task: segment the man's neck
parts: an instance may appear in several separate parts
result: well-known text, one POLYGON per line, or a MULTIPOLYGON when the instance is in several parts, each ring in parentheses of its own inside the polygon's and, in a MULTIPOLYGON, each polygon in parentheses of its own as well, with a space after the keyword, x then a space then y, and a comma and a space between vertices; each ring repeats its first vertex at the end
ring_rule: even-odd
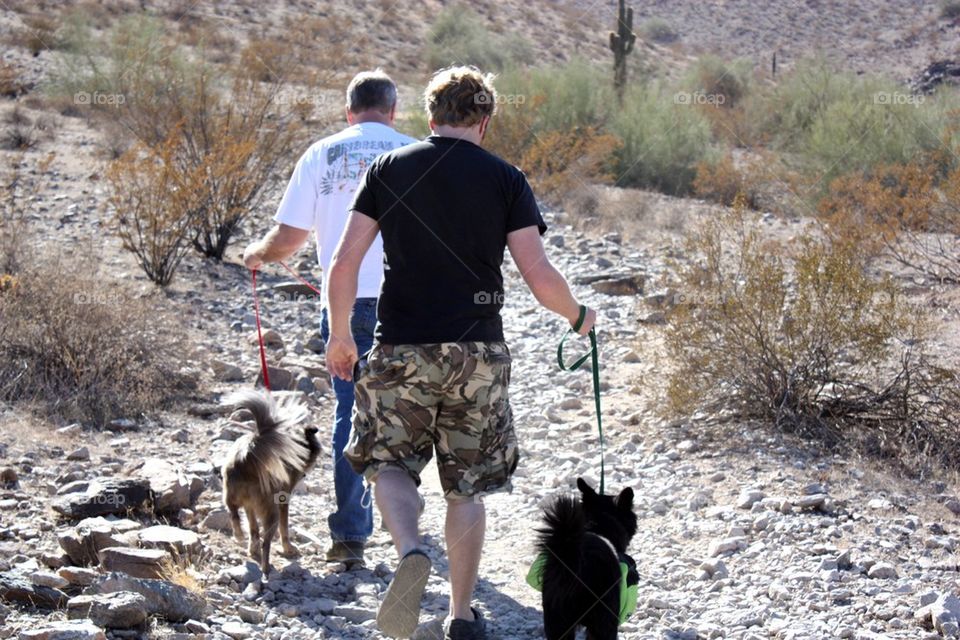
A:
POLYGON ((366 112, 366 113, 354 115, 353 124, 365 124, 372 123, 381 124, 387 126, 391 126, 390 120, 388 116, 384 114, 366 112))
POLYGON ((477 145, 481 145, 482 139, 478 126, 468 127, 455 127, 448 125, 440 125, 433 128, 433 133, 438 136, 452 138, 469 141, 477 145))

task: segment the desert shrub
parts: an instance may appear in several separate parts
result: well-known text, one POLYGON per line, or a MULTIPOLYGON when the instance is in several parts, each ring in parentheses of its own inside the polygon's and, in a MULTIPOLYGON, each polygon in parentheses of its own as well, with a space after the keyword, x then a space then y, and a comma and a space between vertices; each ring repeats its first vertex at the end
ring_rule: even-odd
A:
POLYGON ((111 192, 109 203, 114 211, 114 227, 125 249, 132 253, 149 279, 162 287, 171 281, 178 266, 190 248, 196 225, 194 207, 197 198, 195 177, 183 171, 177 160, 181 139, 175 134, 163 143, 153 147, 140 143, 134 146, 109 166, 106 176, 111 192))
MULTIPOLYGON (((69 81, 62 76, 55 87, 85 97, 90 108, 108 113, 113 127, 120 127, 129 137, 150 148, 155 148, 154 159, 169 157, 169 161, 147 162, 145 170, 168 166, 175 175, 158 178, 161 183, 177 184, 186 198, 189 194, 189 210, 151 213, 142 225, 151 229, 158 220, 176 221, 171 237, 181 237, 180 223, 189 219, 193 225, 191 244, 205 256, 220 260, 243 219, 261 203, 269 176, 284 163, 291 162, 291 150, 303 125, 298 108, 285 108, 277 97, 286 85, 286 78, 276 74, 290 66, 276 58, 287 54, 258 40, 240 54, 237 66, 216 72, 207 59, 189 57, 156 21, 141 18, 123 20, 107 35, 104 55, 94 56, 96 40, 80 38, 65 59, 60 73, 70 72, 69 81), (113 96, 113 102, 102 104, 95 99, 96 95, 113 96)), ((153 281, 167 283, 180 259, 137 257, 153 281)), ((120 216, 129 215, 129 211, 143 212, 151 200, 133 208, 128 201, 120 216)), ((179 248, 180 242, 164 241, 161 245, 179 248)), ((162 207, 162 201, 149 206, 162 207)), ((125 190, 115 183, 120 194, 125 190)))
POLYGON ((31 85, 23 81, 20 71, 14 66, 5 62, 0 62, 0 96, 8 98, 16 98, 26 93, 31 89, 31 85))
POLYGON ((753 167, 743 168, 737 166, 731 154, 727 153, 715 161, 703 161, 696 166, 696 176, 692 184, 693 192, 696 196, 726 206, 733 206, 739 197, 745 205, 756 210, 759 184, 758 172, 753 167))
POLYGON ((865 172, 856 172, 839 177, 831 183, 828 193, 819 203, 819 210, 834 235, 855 238, 863 247, 877 255, 889 255, 908 268, 941 281, 960 282, 960 189, 957 185, 960 172, 955 170, 945 174, 938 173, 936 163, 919 161, 904 165, 884 165, 865 172))
POLYGON ((33 123, 18 122, 11 124, 5 128, 0 136, 0 148, 17 151, 25 151, 31 149, 37 145, 39 141, 39 133, 33 123))
POLYGON ((655 17, 647 20, 640 26, 640 33, 644 40, 661 44, 668 44, 676 41, 679 37, 679 35, 670 23, 663 19, 655 17))
POLYGON ((830 445, 858 445, 881 456, 899 457, 909 445, 913 452, 933 452, 948 464, 960 462, 956 448, 948 445, 958 437, 956 374, 933 363, 925 353, 929 324, 923 313, 905 303, 896 285, 889 279, 874 279, 868 274, 863 253, 857 242, 811 234, 792 249, 783 243, 762 238, 755 220, 742 205, 704 222, 691 234, 690 249, 698 259, 680 272, 680 288, 689 304, 678 305, 669 320, 666 343, 676 365, 669 381, 670 405, 680 412, 725 405, 748 417, 770 420, 776 428, 816 438, 830 445))
POLYGON ((466 4, 453 4, 440 11, 428 34, 425 57, 430 70, 457 64, 473 65, 485 71, 500 71, 514 65, 525 64, 533 61, 533 49, 529 42, 516 33, 497 34, 488 29, 479 15, 466 4))
POLYGON ((44 14, 30 14, 22 17, 23 26, 13 32, 9 39, 12 44, 26 48, 35 56, 39 55, 42 51, 57 49, 61 44, 61 39, 58 33, 59 26, 53 18, 44 14))
POLYGON ((651 188, 673 195, 682 195, 690 192, 698 164, 710 158, 713 152, 709 123, 698 109, 677 102, 676 93, 663 84, 653 82, 631 88, 628 92, 623 106, 611 119, 608 130, 623 141, 623 146, 616 153, 616 173, 619 185, 651 188))
POLYGON ((175 338, 163 329, 163 314, 146 301, 138 299, 128 291, 111 287, 98 275, 94 264, 66 264, 53 260, 45 263, 32 264, 17 275, 17 286, 0 294, 0 314, 4 319, 0 331, 0 398, 5 402, 20 402, 36 408, 40 413, 67 421, 81 421, 102 424, 116 417, 137 417, 140 413, 163 407, 186 388, 188 380, 181 372, 175 348, 182 336, 175 338))
POLYGON ((940 9, 941 17, 949 19, 954 19, 960 16, 960 1, 956 0, 942 0, 940 4, 940 9))
MULTIPOLYGON (((702 106, 714 106, 733 108, 748 92, 751 63, 743 60, 731 62, 727 62, 716 56, 703 56, 694 63, 688 72, 684 84, 692 96, 703 96, 702 106)), ((698 104, 697 100, 692 100, 692 104, 698 104)))
POLYGON ((561 130, 548 131, 536 138, 524 154, 522 164, 538 194, 555 203, 565 201, 571 193, 589 188, 591 184, 612 181, 613 155, 621 143, 616 137, 603 133, 592 127, 584 127, 565 131, 561 130))

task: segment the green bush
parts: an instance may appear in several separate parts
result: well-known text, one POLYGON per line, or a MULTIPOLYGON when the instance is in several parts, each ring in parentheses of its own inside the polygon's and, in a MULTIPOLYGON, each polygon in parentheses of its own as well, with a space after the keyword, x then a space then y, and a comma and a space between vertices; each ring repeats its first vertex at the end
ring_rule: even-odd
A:
POLYGON ((473 65, 485 71, 501 71, 515 65, 527 64, 533 61, 534 55, 532 45, 521 36, 512 32, 497 34, 488 29, 479 15, 465 4, 454 4, 442 10, 438 15, 429 32, 425 56, 431 71, 455 64, 473 65))
POLYGON ((750 70, 753 64, 749 61, 743 60, 727 62, 715 56, 703 56, 696 61, 688 71, 683 85, 693 94, 699 94, 709 99, 707 106, 711 106, 713 102, 718 106, 730 108, 734 107, 748 93, 750 70))
POLYGON ((617 151, 616 172, 618 184, 625 186, 651 188, 673 195, 682 195, 690 192, 698 164, 711 158, 714 154, 709 123, 696 106, 677 99, 680 94, 661 83, 649 83, 634 87, 628 92, 623 107, 611 118, 609 130, 623 141, 623 147, 617 151))
POLYGON ((661 44, 666 44, 671 43, 679 39, 679 36, 670 23, 661 18, 651 18, 643 23, 640 28, 640 33, 644 40, 661 44))

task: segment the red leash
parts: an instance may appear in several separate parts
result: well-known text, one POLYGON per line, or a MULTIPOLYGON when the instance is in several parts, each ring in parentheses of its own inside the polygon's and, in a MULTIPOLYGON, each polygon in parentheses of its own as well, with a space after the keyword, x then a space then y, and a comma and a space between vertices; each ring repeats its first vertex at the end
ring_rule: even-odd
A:
MULTIPOLYGON (((262 374, 264 385, 268 392, 271 390, 268 373, 265 344, 262 335, 259 302, 257 291, 256 276, 257 270, 251 270, 252 278, 252 286, 256 325, 258 338, 260 359, 262 374)), ((280 260, 280 264, 298 280, 318 295, 322 296, 321 290, 319 290, 298 274, 285 263, 280 260)))
POLYGON ((251 270, 252 278, 252 286, 256 324, 259 346, 259 352, 264 385, 268 392, 271 390, 269 381, 268 370, 264 340, 263 341, 260 315, 259 302, 257 293, 256 276, 257 270, 251 270))

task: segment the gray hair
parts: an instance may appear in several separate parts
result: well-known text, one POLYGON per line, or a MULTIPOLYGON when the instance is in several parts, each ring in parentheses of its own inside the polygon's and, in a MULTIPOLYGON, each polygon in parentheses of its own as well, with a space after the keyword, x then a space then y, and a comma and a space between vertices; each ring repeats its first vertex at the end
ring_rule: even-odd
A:
POLYGON ((383 113, 387 113, 395 107, 397 100, 397 92, 396 83, 380 68, 373 71, 367 71, 357 74, 350 83, 346 93, 348 109, 353 113, 358 113, 369 110, 377 110, 383 113))

